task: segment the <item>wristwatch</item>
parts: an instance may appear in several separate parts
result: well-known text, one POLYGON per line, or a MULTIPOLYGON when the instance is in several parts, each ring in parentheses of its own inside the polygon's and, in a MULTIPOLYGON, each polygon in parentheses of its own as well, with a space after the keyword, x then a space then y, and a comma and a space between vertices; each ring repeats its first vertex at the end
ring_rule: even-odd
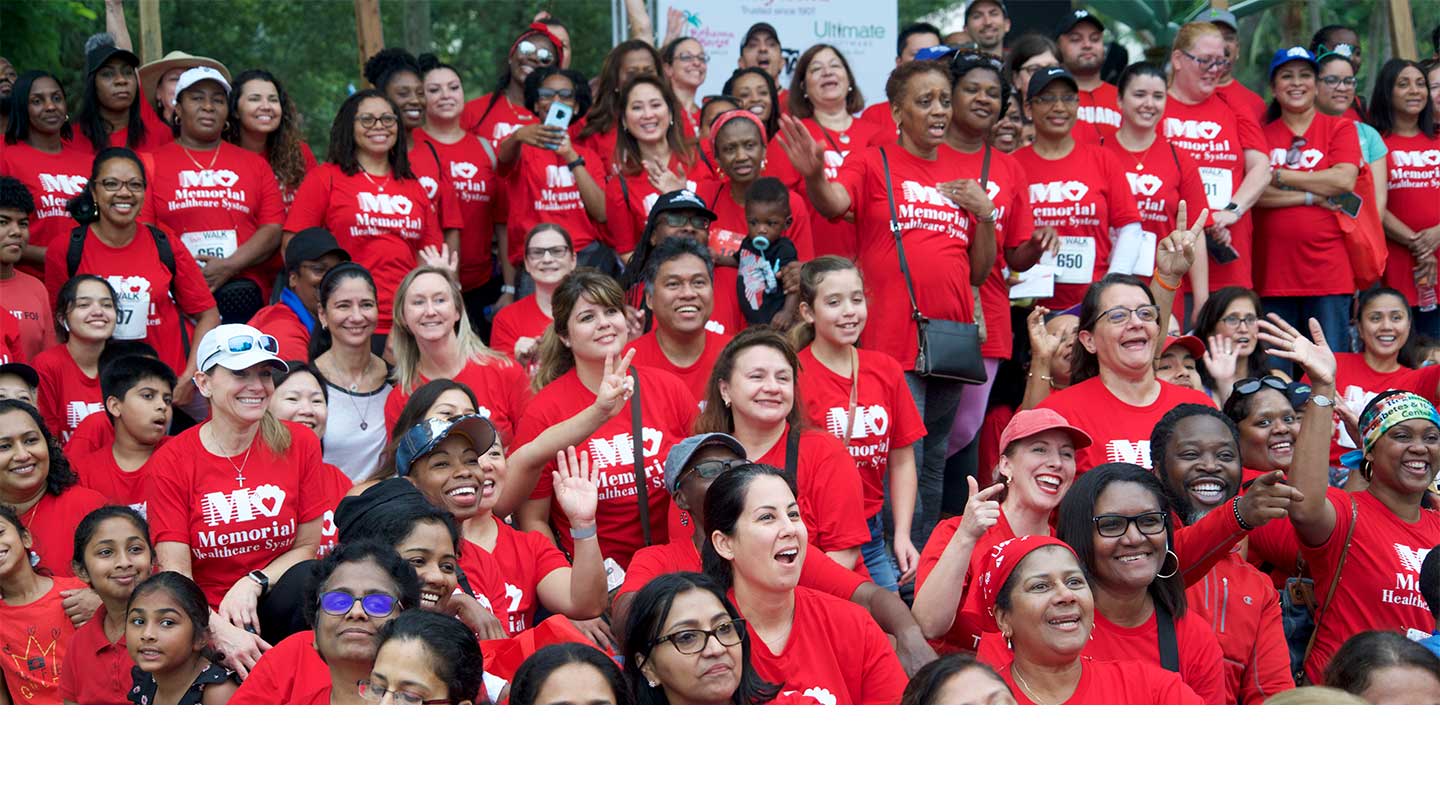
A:
POLYGON ((268 576, 262 571, 258 570, 254 570, 248 573, 247 577, 257 583, 260 587, 262 597, 268 593, 270 586, 270 582, 268 576))
POLYGON ((566 164, 566 168, 573 170, 578 167, 586 164, 585 158, 582 156, 566 164))
POLYGON ((1223 208, 1222 210, 1236 214, 1238 217, 1244 215, 1237 203, 1232 201, 1223 208))
POLYGON ((977 218, 981 221, 993 223, 997 222, 1001 212, 998 206, 992 206, 992 212, 988 215, 977 218))
POLYGON ((1328 396, 1317 394, 1311 394, 1310 401, 1317 406, 1323 408, 1333 408, 1335 404, 1334 400, 1328 396))

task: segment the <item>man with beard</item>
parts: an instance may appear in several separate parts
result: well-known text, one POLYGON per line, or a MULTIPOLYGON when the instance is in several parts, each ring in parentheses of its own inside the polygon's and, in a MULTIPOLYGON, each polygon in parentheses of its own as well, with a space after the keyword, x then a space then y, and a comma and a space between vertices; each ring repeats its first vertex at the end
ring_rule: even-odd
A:
POLYGON ((1060 50, 1062 64, 1076 80, 1080 98, 1078 113, 1078 119, 1095 124, 1102 136, 1112 136, 1121 123, 1117 89, 1112 85, 1104 83, 1100 77, 1106 54, 1103 23, 1084 9, 1078 9, 1063 20, 1056 32, 1055 38, 1060 50))
POLYGON ((1011 21, 1006 6, 1002 0, 972 0, 964 11, 965 31, 980 51, 999 59, 1004 59, 1004 49, 1003 42, 1011 27, 1011 21))

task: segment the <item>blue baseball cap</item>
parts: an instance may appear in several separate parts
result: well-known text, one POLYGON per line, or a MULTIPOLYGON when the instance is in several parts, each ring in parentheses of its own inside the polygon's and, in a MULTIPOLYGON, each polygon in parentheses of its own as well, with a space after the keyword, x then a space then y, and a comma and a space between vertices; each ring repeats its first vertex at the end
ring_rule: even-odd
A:
POLYGON ((946 45, 937 45, 924 48, 916 52, 914 59, 916 61, 929 61, 942 59, 956 52, 956 49, 946 45))
POLYGON ((1284 48, 1277 50, 1270 63, 1267 80, 1273 80, 1275 74, 1278 69, 1288 63, 1296 61, 1303 61, 1318 69, 1318 63, 1314 55, 1308 50, 1301 46, 1295 46, 1288 48, 1284 48))
POLYGON ((496 439, 496 431, 487 418, 475 413, 450 419, 432 418, 419 422, 402 436, 396 447, 396 474, 401 477, 407 477, 416 460, 428 454, 449 436, 458 435, 465 437, 479 454, 490 450, 496 439))

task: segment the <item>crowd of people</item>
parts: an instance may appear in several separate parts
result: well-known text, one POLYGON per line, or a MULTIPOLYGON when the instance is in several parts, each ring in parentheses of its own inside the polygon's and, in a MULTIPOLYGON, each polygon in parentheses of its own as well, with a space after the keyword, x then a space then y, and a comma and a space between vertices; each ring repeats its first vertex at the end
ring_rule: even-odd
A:
POLYGON ((179 51, 142 64, 119 15, 87 43, 81 84, 0 57, 0 704, 1077 704, 1440 703, 1440 310, 1435 299, 1440 236, 1440 59, 1387 61, 1362 93, 1360 35, 1335 24, 1273 54, 1263 87, 1241 84, 1236 17, 1210 8, 1180 28, 1164 59, 1106 72, 1107 26, 1082 7, 1049 33, 1029 32, 1003 0, 970 0, 962 32, 905 24, 882 98, 865 97, 843 49, 823 41, 800 52, 786 86, 780 36, 767 22, 750 26, 722 94, 701 96, 711 60, 700 41, 677 31, 655 44, 647 29, 608 52, 596 76, 576 71, 566 23, 545 13, 512 38, 496 86, 469 101, 468 65, 390 47, 370 57, 322 143, 306 144, 283 75, 179 51))

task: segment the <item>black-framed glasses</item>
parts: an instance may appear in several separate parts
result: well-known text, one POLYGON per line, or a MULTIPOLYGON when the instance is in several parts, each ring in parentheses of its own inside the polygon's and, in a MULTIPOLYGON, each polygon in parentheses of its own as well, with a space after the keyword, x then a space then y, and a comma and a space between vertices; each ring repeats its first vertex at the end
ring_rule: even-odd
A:
POLYGON ((693 475, 698 475, 701 479, 713 480, 734 467, 748 463, 745 459, 712 459, 698 462, 682 474, 676 485, 678 486, 693 475))
POLYGON ((349 613, 358 601, 366 615, 372 617, 385 617, 393 613, 398 603, 398 599, 389 594, 379 593, 368 594, 358 598, 346 592, 340 591, 327 591, 320 595, 320 609, 326 613, 335 616, 342 616, 349 613))
POLYGON ((532 56, 543 65, 549 65, 554 59, 554 55, 551 50, 545 47, 537 45, 530 41, 521 41, 516 48, 516 52, 522 56, 532 56))
POLYGON ((537 97, 540 99, 549 99, 557 97, 564 100, 570 100, 574 98, 576 92, 572 89, 556 89, 555 88, 541 88, 537 90, 537 97))
POLYGON ((1096 532, 1104 538, 1117 538, 1125 534, 1132 523, 1142 535, 1154 535, 1164 532, 1166 527, 1166 514, 1161 511, 1152 511, 1135 515, 1105 514, 1092 517, 1096 532))
POLYGON ((688 214, 673 212, 664 212, 660 218, 666 225, 673 228, 688 227, 698 231, 707 231, 711 224, 710 218, 700 214, 688 214))
POLYGON ((1231 66, 1232 62, 1224 57, 1217 57, 1201 58, 1183 50, 1177 51, 1191 60, 1204 71, 1222 71, 1231 66))
POLYGON ((1124 306, 1117 306, 1097 314, 1092 323, 1103 320, 1112 325, 1124 325, 1132 315, 1143 323, 1158 322, 1159 308, 1154 304, 1146 304, 1132 309, 1124 306))
POLYGON ((1257 315, 1253 314, 1242 315, 1236 314, 1230 314, 1221 318, 1220 322, 1229 328, 1233 329, 1241 327, 1254 327, 1257 323, 1258 319, 1257 315))
POLYGON ((1357 85, 1357 81, 1354 76, 1344 77, 1331 75, 1319 78, 1320 82, 1333 89, 1337 86, 1343 86, 1346 88, 1353 88, 1357 85))
POLYGON ((124 181, 114 178, 105 178, 96 182, 102 190, 113 193, 117 192, 122 188, 127 189, 133 193, 142 193, 146 190, 146 185, 144 181, 139 179, 131 179, 124 181))
POLYGON ((1285 154, 1285 166, 1288 168, 1295 168, 1300 166, 1302 153, 1303 148, 1307 145, 1307 141, 1304 137, 1298 136, 1292 137, 1292 142, 1290 147, 1285 154))
POLYGON ((356 119, 364 130, 369 130, 374 128, 378 125, 386 129, 390 129, 396 127, 398 120, 397 116, 391 113, 386 113, 381 115, 367 114, 358 115, 356 119))
POLYGON ((713 630, 687 629, 654 639, 651 643, 652 648, 668 640, 680 654, 695 654, 704 650, 712 636, 723 646, 728 647, 740 644, 744 637, 744 618, 733 618, 720 623, 713 630))
POLYGON ((400 705, 447 705, 452 703, 449 699, 426 699, 410 692, 389 689, 383 686, 379 686, 366 679, 357 680, 357 690, 361 697, 372 703, 381 703, 387 694, 393 697, 396 703, 400 705))

